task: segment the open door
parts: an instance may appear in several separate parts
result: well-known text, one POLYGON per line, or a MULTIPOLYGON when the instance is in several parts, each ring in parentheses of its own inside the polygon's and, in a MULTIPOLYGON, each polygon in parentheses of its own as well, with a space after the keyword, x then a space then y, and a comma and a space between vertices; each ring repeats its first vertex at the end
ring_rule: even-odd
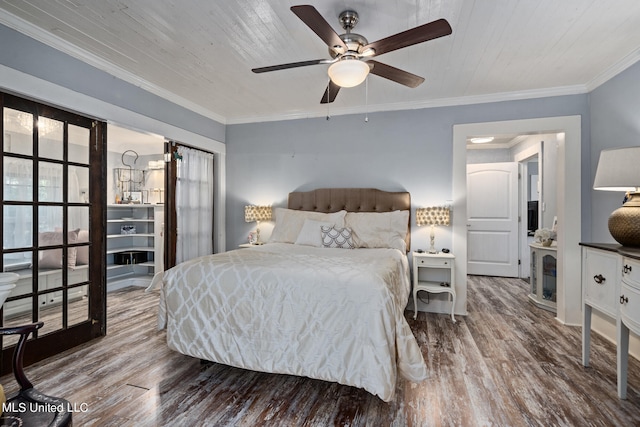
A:
POLYGON ((518 219, 518 162, 505 162, 503 163, 473 164, 467 165, 467 220, 468 274, 507 277, 519 277, 518 219))
MULTIPOLYGON (((106 176, 105 148, 106 123, 0 92, 1 133, 3 145, 0 168, 3 179, 1 216, 3 225, 2 271, 17 274, 17 281, 2 308, 2 326, 9 328, 43 320, 44 324, 27 343, 24 359, 25 364, 33 363, 105 334, 106 313, 104 263, 105 256, 104 235, 105 205, 104 183, 106 176)), ((18 337, 4 337, 2 341, 2 375, 11 372, 11 357, 18 337)))

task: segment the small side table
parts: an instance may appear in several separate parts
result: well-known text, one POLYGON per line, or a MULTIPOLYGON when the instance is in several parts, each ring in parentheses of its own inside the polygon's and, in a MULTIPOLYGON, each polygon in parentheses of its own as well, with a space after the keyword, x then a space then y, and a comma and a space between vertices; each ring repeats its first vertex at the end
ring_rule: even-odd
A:
POLYGON ((249 248, 263 245, 264 243, 257 244, 245 243, 239 245, 239 248, 249 248))
POLYGON ((413 288, 414 310, 414 319, 417 319, 417 295, 419 291, 425 291, 431 293, 441 293, 445 292, 450 294, 451 303, 451 317, 453 322, 456 322, 454 315, 456 296, 454 283, 455 271, 455 256, 450 253, 423 253, 413 252, 413 288), (449 270, 449 282, 436 281, 425 278, 429 273, 425 272, 421 280, 419 274, 421 269, 441 269, 449 270))

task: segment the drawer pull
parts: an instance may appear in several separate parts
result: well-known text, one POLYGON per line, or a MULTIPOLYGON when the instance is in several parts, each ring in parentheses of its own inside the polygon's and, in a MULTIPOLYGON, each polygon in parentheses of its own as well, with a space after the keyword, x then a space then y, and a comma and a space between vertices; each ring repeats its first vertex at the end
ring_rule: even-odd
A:
POLYGON ((621 295, 620 298, 620 304, 624 304, 628 303, 628 297, 626 297, 623 295, 621 295))
POLYGON ((623 268, 623 273, 626 274, 631 272, 632 271, 632 267, 630 265, 626 265, 626 263, 623 268))
POLYGON ((593 276, 594 281, 598 284, 603 284, 606 280, 606 278, 600 274, 593 276))

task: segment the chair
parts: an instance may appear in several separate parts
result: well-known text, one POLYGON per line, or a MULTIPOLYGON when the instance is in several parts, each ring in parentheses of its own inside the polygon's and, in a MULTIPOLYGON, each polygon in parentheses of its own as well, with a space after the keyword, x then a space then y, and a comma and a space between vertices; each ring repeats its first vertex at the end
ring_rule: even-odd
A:
POLYGON ((7 399, 0 421, 0 425, 20 425, 25 427, 34 426, 64 427, 72 425, 71 404, 64 399, 45 395, 36 390, 24 374, 23 367, 23 356, 27 339, 30 334, 43 326, 43 322, 30 324, 14 327, 0 328, 0 335, 20 335, 12 360, 14 376, 21 390, 14 396, 7 399))

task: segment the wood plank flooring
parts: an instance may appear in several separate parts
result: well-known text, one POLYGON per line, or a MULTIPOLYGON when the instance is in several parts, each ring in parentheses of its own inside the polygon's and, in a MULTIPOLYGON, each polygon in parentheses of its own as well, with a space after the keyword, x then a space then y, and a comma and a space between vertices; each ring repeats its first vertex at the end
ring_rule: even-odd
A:
MULTIPOLYGON (((27 375, 40 391, 67 399, 83 411, 74 413, 74 426, 318 426, 332 425, 357 426, 640 426, 640 362, 630 358, 628 400, 617 399, 615 347, 593 333, 590 369, 581 367, 581 328, 562 326, 549 312, 536 308, 526 297, 527 283, 520 280, 472 276, 469 280, 469 316, 457 316, 458 322, 454 325, 448 316, 423 313, 414 322, 412 310, 406 316, 420 344, 431 375, 429 379, 419 384, 398 380, 396 400, 386 403, 360 389, 305 378, 252 372, 216 364, 204 364, 167 349, 164 332, 155 330, 158 293, 145 293, 139 288, 129 288, 108 294, 108 336, 26 368, 27 375)), ((0 379, 9 395, 16 390, 14 378, 6 376, 0 379)))

